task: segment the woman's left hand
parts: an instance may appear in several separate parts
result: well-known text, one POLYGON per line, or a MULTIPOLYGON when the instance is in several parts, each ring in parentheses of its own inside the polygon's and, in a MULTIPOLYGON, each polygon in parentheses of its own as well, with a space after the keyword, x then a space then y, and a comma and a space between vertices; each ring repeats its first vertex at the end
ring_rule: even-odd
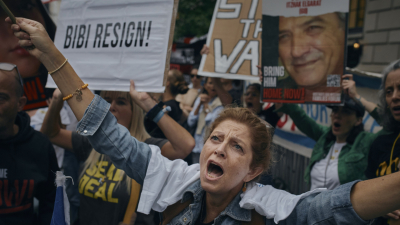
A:
POLYGON ((130 83, 130 95, 134 102, 147 112, 150 110, 157 104, 154 99, 152 99, 150 95, 148 93, 144 92, 138 92, 135 88, 135 84, 133 80, 131 80, 130 83))
POLYGON ((258 68, 258 71, 259 80, 262 84, 262 76, 263 78, 261 67, 260 65, 255 66, 258 68))
POLYGON ((10 24, 15 36, 19 39, 19 45, 24 48, 32 55, 42 61, 42 57, 46 54, 50 54, 57 51, 57 50, 43 25, 38 22, 31 20, 23 18, 17 18, 17 24, 12 24, 11 20, 8 16, 5 21, 10 24), (28 48, 33 46, 34 44, 35 48, 28 48))

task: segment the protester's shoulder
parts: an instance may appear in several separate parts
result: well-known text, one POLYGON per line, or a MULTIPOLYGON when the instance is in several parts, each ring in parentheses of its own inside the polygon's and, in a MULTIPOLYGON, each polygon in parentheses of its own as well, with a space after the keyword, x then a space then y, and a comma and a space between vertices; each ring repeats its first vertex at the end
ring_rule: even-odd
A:
POLYGON ((174 99, 172 100, 171 100, 164 102, 165 105, 173 107, 178 107, 179 109, 179 102, 174 99))
POLYGON ((159 147, 161 149, 168 141, 167 139, 159 138, 149 137, 151 138, 146 139, 144 142, 147 144, 151 145, 155 145, 159 147))
POLYGON ((371 148, 385 149, 387 148, 382 148, 382 146, 386 146, 387 145, 392 146, 398 135, 398 134, 392 132, 384 131, 383 130, 377 133, 378 134, 376 138, 374 140, 371 146, 371 148))
POLYGON ((367 131, 362 131, 359 135, 359 137, 363 140, 365 140, 371 142, 371 143, 376 141, 377 140, 379 141, 389 139, 393 136, 393 133, 387 131, 383 129, 379 131, 374 133, 367 131))
POLYGON ((42 133, 38 131, 34 130, 33 131, 32 136, 28 141, 28 143, 31 143, 36 145, 45 146, 51 146, 48 148, 53 149, 52 144, 48 138, 47 136, 46 136, 42 133))

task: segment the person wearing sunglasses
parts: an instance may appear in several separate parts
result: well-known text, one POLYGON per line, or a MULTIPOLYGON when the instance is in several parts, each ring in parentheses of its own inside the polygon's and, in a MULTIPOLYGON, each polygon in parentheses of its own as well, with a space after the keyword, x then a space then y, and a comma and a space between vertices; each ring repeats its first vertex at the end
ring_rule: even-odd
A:
POLYGON ((34 130, 30 125, 30 119, 27 113, 22 110, 27 100, 23 93, 23 82, 16 65, 8 63, 0 63, 0 150, 1 154, 0 161, 0 186, 1 190, 0 194, 2 201, 0 201, 0 224, 50 224, 55 200, 55 192, 54 181, 55 177, 53 171, 58 171, 59 169, 54 149, 50 141, 39 132, 34 130), (37 219, 34 213, 33 206, 33 197, 39 199, 39 213, 37 219))

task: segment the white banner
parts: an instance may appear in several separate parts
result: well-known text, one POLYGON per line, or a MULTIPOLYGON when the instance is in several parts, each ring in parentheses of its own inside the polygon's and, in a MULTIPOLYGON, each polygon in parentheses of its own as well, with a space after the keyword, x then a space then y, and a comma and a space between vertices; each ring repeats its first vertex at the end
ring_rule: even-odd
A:
POLYGON ((263 0, 262 13, 263 15, 276 16, 292 17, 303 16, 316 16, 329 13, 336 12, 341 12, 345 13, 349 12, 349 0, 263 0))
MULTIPOLYGON (((89 84, 90 88, 94 90, 106 90, 129 91, 129 80, 134 80, 138 91, 155 92, 164 92, 164 76, 166 69, 169 65, 169 59, 168 55, 171 36, 170 32, 173 28, 176 10, 174 10, 174 0, 63 0, 61 5, 55 42, 56 46, 64 55, 84 82, 89 84)), ((46 87, 56 87, 50 76, 46 87)))

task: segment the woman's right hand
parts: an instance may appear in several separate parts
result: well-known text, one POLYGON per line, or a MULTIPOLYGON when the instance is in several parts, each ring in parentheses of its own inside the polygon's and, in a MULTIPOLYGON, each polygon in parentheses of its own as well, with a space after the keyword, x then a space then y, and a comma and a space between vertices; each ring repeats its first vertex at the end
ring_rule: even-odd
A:
POLYGON ((17 24, 12 24, 11 20, 8 16, 5 21, 10 24, 15 36, 19 39, 19 45, 24 48, 32 55, 42 61, 41 59, 44 54, 50 54, 57 50, 43 25, 38 22, 31 20, 23 18, 17 18, 17 24), (29 48, 34 44, 35 48, 29 48))
POLYGON ((203 104, 203 105, 208 103, 210 99, 208 95, 203 93, 204 94, 200 94, 200 103, 203 104))
POLYGON ((396 210, 391 213, 386 214, 388 215, 383 216, 384 218, 389 219, 399 220, 400 218, 400 210, 396 210))

